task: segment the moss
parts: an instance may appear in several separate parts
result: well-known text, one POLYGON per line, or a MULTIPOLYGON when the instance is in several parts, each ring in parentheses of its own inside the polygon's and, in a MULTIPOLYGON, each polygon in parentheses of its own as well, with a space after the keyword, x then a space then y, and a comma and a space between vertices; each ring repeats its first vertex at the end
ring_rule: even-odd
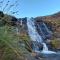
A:
POLYGON ((52 47, 56 49, 60 49, 60 40, 56 39, 55 39, 51 41, 52 47))

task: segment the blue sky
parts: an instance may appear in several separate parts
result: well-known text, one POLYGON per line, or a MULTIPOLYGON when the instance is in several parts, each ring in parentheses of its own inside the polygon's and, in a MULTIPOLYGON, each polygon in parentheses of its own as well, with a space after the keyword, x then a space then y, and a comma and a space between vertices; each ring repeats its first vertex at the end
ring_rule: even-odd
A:
MULTIPOLYGON (((19 2, 15 3, 16 0, 11 0, 10 1, 9 5, 10 4, 14 4, 12 3, 18 4, 17 8, 16 6, 13 8, 11 8, 11 11, 15 11, 19 10, 20 11, 16 14, 13 14, 17 17, 35 17, 40 16, 49 15, 57 12, 60 11, 60 0, 17 0, 19 2)), ((9 14, 11 14, 10 10, 9 12, 7 7, 4 12, 7 12, 7 10, 9 14)), ((8 0, 5 0, 3 6, 2 4, 3 8, 8 0)), ((1 8, 0 10, 2 10, 1 8)), ((9 6, 8 5, 8 7, 9 7, 9 6)))

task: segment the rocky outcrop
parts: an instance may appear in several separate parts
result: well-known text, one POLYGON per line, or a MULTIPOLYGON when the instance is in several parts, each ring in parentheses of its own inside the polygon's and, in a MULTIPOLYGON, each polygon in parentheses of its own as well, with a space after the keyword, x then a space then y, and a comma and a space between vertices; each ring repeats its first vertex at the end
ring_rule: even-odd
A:
MULTIPOLYGON (((36 20, 35 23, 38 24, 42 22, 44 22, 47 26, 50 31, 52 31, 52 35, 51 39, 49 39, 45 41, 49 48, 49 50, 60 50, 60 12, 56 13, 51 15, 45 16, 36 17, 35 20, 36 20), (59 40, 58 41, 58 39, 59 39, 59 40), (48 43, 48 41, 49 41, 49 42, 48 43)), ((39 30, 40 29, 37 29, 38 33, 40 33, 39 30)))
POLYGON ((46 24, 51 31, 52 31, 54 36, 56 37, 60 37, 60 12, 57 13, 52 15, 47 16, 37 17, 35 18, 36 22, 39 22, 37 23, 41 22, 41 19, 45 24, 46 22, 46 24))

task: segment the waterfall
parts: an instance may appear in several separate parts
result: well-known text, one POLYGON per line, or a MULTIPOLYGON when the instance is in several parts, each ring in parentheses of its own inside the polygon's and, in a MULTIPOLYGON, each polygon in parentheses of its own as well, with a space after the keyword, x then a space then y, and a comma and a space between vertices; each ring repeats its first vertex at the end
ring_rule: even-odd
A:
POLYGON ((42 38, 41 37, 37 32, 35 26, 33 19, 27 19, 27 23, 29 36, 30 36, 33 41, 42 42, 42 38))
POLYGON ((36 52, 39 51, 39 46, 37 44, 40 43, 43 45, 43 49, 41 53, 56 53, 52 51, 49 51, 47 46, 43 41, 42 37, 40 36, 36 30, 35 23, 34 24, 34 19, 32 18, 29 19, 28 17, 27 21, 28 33, 32 41, 34 41, 38 43, 36 44, 34 44, 34 49, 36 52))
POLYGON ((46 44, 45 43, 41 43, 43 44, 43 51, 48 51, 48 48, 46 44))

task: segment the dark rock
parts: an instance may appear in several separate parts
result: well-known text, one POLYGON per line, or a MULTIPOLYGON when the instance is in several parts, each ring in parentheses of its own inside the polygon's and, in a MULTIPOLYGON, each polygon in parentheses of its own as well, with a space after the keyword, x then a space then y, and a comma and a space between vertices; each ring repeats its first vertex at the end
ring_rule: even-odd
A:
MULTIPOLYGON (((41 16, 41 17, 37 17, 35 18, 36 21, 35 22, 36 24, 39 24, 40 22, 42 22, 41 20, 43 20, 43 22, 46 24, 49 30, 51 30, 53 32, 54 35, 53 36, 52 38, 54 38, 54 36, 58 38, 60 37, 60 32, 59 31, 60 31, 60 28, 59 28, 60 27, 60 12, 57 13, 56 14, 48 15, 48 16, 41 16), (55 34, 56 31, 58 34, 55 34), (59 26, 59 27, 58 26, 59 26), (59 30, 59 31, 58 31, 59 30)), ((39 32, 38 33, 39 33, 39 32)))
POLYGON ((13 17, 12 16, 11 23, 13 26, 16 25, 17 20, 18 22, 17 18, 13 17))
POLYGON ((34 51, 37 46, 38 48, 39 51, 43 50, 43 45, 41 43, 34 41, 32 41, 31 46, 32 50, 34 51))
POLYGON ((4 17, 4 14, 1 10, 0 13, 0 17, 4 17))

